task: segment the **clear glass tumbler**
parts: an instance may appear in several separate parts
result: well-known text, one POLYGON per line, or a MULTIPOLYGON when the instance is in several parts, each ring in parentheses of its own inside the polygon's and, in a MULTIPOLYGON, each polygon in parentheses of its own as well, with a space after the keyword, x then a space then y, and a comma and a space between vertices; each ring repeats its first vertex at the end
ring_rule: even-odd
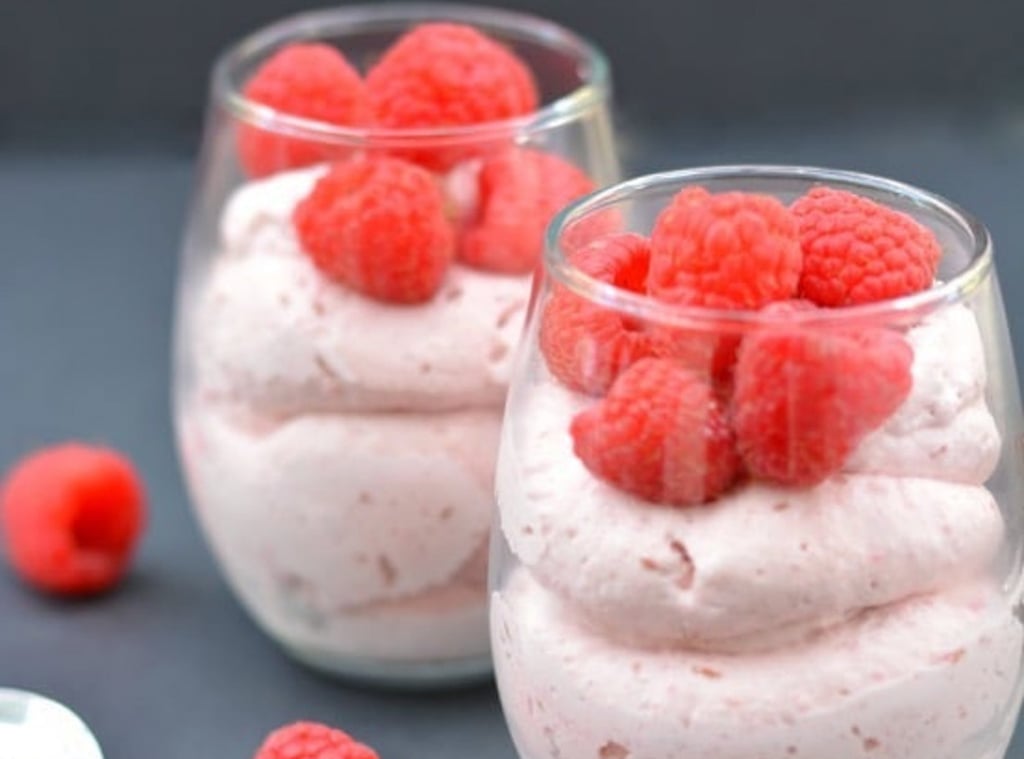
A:
POLYGON ((1016 374, 988 232, 978 221, 937 195, 885 179, 839 171, 791 167, 741 166, 677 171, 628 181, 573 204, 550 227, 544 268, 513 374, 497 474, 499 513, 492 546, 492 640, 498 684, 507 720, 522 759, 821 759, 999 759, 1005 755, 1021 702, 1022 629, 1019 615, 1022 523, 1021 408, 1016 374), (647 236, 668 201, 686 188, 768 194, 787 204, 819 184, 855 193, 909 215, 933 232, 942 252, 932 288, 875 303, 817 310, 795 306, 752 311, 673 305, 644 293, 642 265, 622 277, 575 252, 591 219, 614 210, 627 231, 647 236), (783 486, 743 473, 712 501, 682 506, 655 502, 671 491, 687 501, 686 482, 719 490, 728 427, 757 453, 749 419, 778 425, 770 466, 793 479, 783 486), (800 484, 802 467, 843 452, 825 479, 800 484))
POLYGON ((587 176, 592 187, 618 179, 609 113, 609 70, 602 54, 568 29, 527 15, 458 5, 383 4, 345 7, 297 16, 263 29, 227 51, 215 65, 197 188, 184 246, 176 328, 175 410, 180 456, 197 517, 230 585, 257 624, 298 659, 326 672, 391 684, 448 683, 481 678, 491 672, 486 613, 487 545, 493 508, 493 473, 513 349, 519 337, 530 294, 532 270, 506 274, 474 268, 454 259, 435 296, 417 304, 382 303, 323 275, 303 249, 292 220, 296 208, 332 166, 379 156, 403 159, 431 173, 420 194, 435 186, 456 243, 486 214, 499 232, 478 242, 477 255, 501 257, 503 243, 539 261, 545 225, 557 208, 541 219, 550 160, 587 176), (512 49, 534 73, 542 105, 529 116, 462 127, 399 129, 345 127, 290 115, 247 99, 244 88, 252 73, 286 44, 315 42, 335 45, 364 73, 396 39, 416 25, 442 20, 471 26, 512 49), (524 217, 483 205, 486 169, 496 162, 519 177, 508 208, 524 210, 524 217), (258 177, 246 176, 239 143, 259 152, 258 177))

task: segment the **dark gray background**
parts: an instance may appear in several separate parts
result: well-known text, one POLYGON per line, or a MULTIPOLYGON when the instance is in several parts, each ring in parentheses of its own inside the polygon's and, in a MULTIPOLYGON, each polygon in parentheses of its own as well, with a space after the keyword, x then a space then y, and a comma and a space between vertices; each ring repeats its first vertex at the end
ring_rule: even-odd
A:
MULTIPOLYGON (((0 467, 37 445, 70 437, 107 442, 134 456, 149 483, 152 521, 133 576, 118 593, 94 602, 62 603, 41 599, 0 571, 0 684, 34 688, 67 701, 92 724, 110 759, 247 759, 268 729, 295 718, 313 718, 344 726, 377 746, 383 759, 513 759, 492 689, 425 697, 398 696, 353 689, 324 680, 291 664, 248 623, 220 580, 191 519, 174 458, 168 410, 168 341, 177 250, 189 192, 208 62, 218 48, 254 26, 304 6, 289 0, 63 0, 0 0, 0 428, 0 467)), ((1024 6, 1014 2, 759 0, 679 0, 606 3, 594 0, 518 3, 567 23, 600 41, 614 59, 624 159, 631 172, 705 163, 755 161, 824 164, 891 175, 945 193, 977 213, 993 230, 1019 356, 1024 344, 1021 178, 1024 174, 1024 46, 1015 44, 1024 22, 1024 6)), ((1010 755, 1024 759, 1024 745, 1010 755)))
MULTIPOLYGON (((995 97, 1016 95, 1024 84, 1024 53, 1019 39, 1024 23, 1024 6, 1012 0, 859 0, 855 2, 825 2, 813 0, 510 0, 505 4, 542 14, 578 29, 605 48, 614 62, 623 106, 646 120, 775 117, 788 107, 846 109, 862 103, 916 104, 955 101, 976 104, 995 97)), ((210 58, 239 34, 287 13, 311 7, 300 0, 3 0, 0 12, 0 101, 5 118, 106 119, 141 121, 156 118, 184 127, 195 124, 210 58)))

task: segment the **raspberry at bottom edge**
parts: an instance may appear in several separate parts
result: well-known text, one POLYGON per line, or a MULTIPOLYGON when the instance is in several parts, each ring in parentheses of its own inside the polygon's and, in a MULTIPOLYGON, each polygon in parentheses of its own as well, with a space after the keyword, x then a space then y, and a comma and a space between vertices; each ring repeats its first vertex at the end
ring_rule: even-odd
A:
POLYGON ((367 746, 358 742, 345 732, 319 723, 302 721, 290 724, 273 731, 265 740, 255 755, 253 759, 378 759, 377 753, 367 746))

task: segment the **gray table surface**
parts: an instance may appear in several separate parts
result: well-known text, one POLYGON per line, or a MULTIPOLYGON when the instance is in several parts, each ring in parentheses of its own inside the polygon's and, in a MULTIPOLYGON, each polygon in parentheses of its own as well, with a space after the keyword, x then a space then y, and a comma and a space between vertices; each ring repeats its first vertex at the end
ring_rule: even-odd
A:
MULTIPOLYGON (((37 445, 71 437, 106 442, 131 453, 145 475, 151 495, 151 523, 133 575, 115 595, 88 602, 55 602, 28 592, 6 572, 0 572, 0 684, 39 690, 69 703, 92 725, 109 759, 248 759, 268 729, 301 717, 342 725, 377 747, 383 759, 506 759, 514 757, 492 687, 431 696, 392 695, 338 685, 292 664, 250 624, 221 581, 191 517, 176 464, 168 410, 168 338, 178 243, 190 187, 191 158, 187 151, 164 144, 103 147, 102 141, 51 150, 40 144, 0 146, 0 467, 37 445)), ((624 162, 634 172, 701 164, 764 161, 828 165, 887 174, 939 191, 976 212, 992 229, 1019 357, 1024 342, 1024 216, 1020 201, 1024 168, 1024 117, 1007 111, 988 114, 879 114, 821 121, 667 129, 649 133, 627 129, 623 137, 624 162)), ((1009 754, 1024 759, 1024 739, 1009 754)))

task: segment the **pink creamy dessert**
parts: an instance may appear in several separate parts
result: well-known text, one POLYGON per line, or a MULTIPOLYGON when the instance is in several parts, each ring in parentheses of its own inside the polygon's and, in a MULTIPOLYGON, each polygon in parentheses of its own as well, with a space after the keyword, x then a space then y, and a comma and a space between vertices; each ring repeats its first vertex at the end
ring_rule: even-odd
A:
POLYGON ((655 759, 782 757, 976 759, 955 751, 967 737, 985 728, 1012 699, 1024 637, 1019 623, 988 578, 1002 546, 1005 528, 997 504, 983 484, 997 463, 1001 443, 995 422, 984 403, 985 369, 975 317, 962 306, 929 317, 907 335, 915 353, 912 393, 885 426, 864 440, 841 473, 812 488, 792 489, 761 483, 744 484, 707 507, 688 509, 655 508, 594 478, 573 453, 568 421, 591 400, 549 380, 529 395, 511 424, 520 438, 519 457, 502 457, 498 484, 502 534, 521 565, 493 599, 492 632, 506 708, 528 758, 655 759))
MULTIPOLYGON (((622 404, 615 396, 656 359, 638 359, 602 396, 572 389, 567 366, 601 367, 606 357, 642 353, 644 328, 633 314, 625 319, 617 355, 607 349, 615 330, 605 318, 600 336, 577 350, 586 360, 576 365, 547 353, 542 322, 539 355, 524 360, 511 397, 498 467, 499 527, 505 555, 492 595, 491 631, 504 709, 522 759, 1000 759, 1008 744, 1020 702, 1022 626, 1008 597, 1017 592, 999 578, 1011 573, 1014 530, 990 487, 1005 444, 986 395, 992 391, 979 319, 971 307, 957 303, 943 305, 895 332, 909 349, 909 390, 884 420, 863 436, 832 472, 809 484, 773 480, 749 460, 726 487, 699 501, 669 503, 639 492, 650 483, 628 478, 581 445, 579 420, 598 404, 609 410, 600 441, 619 441, 618 456, 652 456, 651 436, 683 412, 640 396, 622 404)), ((640 255, 636 236, 625 265, 634 265, 640 255)), ((592 315, 580 305, 573 330, 592 315)), ((713 398, 733 393, 731 376, 713 398)), ((663 477, 680 476, 666 458, 663 477)), ((542 295, 537 318, 548 319, 542 295)), ((565 295, 555 287, 546 304, 565 295)), ((615 260, 593 271, 614 271, 615 260)), ((732 424, 736 401, 724 417, 732 424)))
POLYGON ((496 455, 511 368, 550 220, 568 203, 619 177, 610 118, 610 72, 603 54, 578 34, 544 18, 489 7, 371 4, 304 12, 263 27, 223 52, 211 72, 211 107, 182 258, 175 329, 174 390, 177 441, 193 509, 232 591, 260 627, 297 659, 332 675, 401 689, 479 682, 491 676, 486 584, 496 455))
POLYGON ((486 656, 486 549, 491 517, 494 461, 511 358, 528 297, 527 280, 455 265, 434 300, 412 307, 383 303, 358 294, 323 277, 302 251, 291 222, 291 210, 311 189, 323 168, 290 171, 241 186, 226 206, 221 225, 222 250, 193 308, 196 391, 180 413, 185 458, 198 512, 214 548, 243 601, 263 626, 303 657, 329 663, 345 656, 420 661, 486 656))

